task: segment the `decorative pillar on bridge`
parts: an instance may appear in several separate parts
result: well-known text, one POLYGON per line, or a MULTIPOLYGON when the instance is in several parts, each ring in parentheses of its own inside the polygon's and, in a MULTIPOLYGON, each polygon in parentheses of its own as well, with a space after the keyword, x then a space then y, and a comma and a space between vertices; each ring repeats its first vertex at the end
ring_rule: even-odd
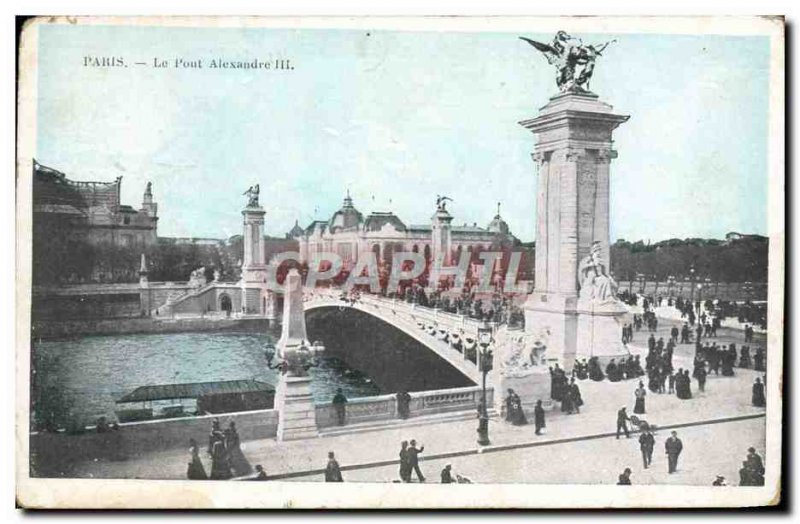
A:
POLYGON ((276 319, 275 303, 276 299, 274 291, 267 287, 267 268, 263 232, 265 211, 258 203, 259 185, 252 187, 244 194, 248 196, 248 204, 242 212, 243 218, 243 257, 241 273, 242 307, 244 313, 259 314, 270 320, 276 319))
POLYGON ((315 405, 311 390, 311 379, 308 374, 308 368, 313 354, 307 337, 303 303, 302 279, 297 269, 291 269, 286 277, 285 284, 284 306, 281 337, 277 345, 278 354, 283 363, 275 398, 275 407, 279 412, 279 421, 277 433, 277 441, 304 439, 318 436, 315 405))
POLYGON ((432 290, 438 289, 439 279, 440 274, 438 265, 447 266, 451 265, 451 223, 453 219, 452 215, 446 210, 446 201, 450 198, 443 196, 437 196, 437 208, 436 212, 431 219, 432 230, 431 235, 431 256, 432 256, 428 287, 432 290))
POLYGON ((557 80, 561 93, 551 98, 549 103, 540 109, 538 117, 519 123, 537 136, 533 158, 538 170, 538 182, 535 269, 535 289, 525 305, 526 327, 548 332, 548 357, 556 357, 568 371, 577 358, 598 357, 602 362, 630 354, 621 341, 622 317, 628 309, 616 298, 616 285, 609 273, 609 164, 617 155, 613 148, 612 131, 630 117, 615 113, 611 107, 587 89, 598 53, 591 53, 606 46, 584 46, 582 42, 562 31, 556 37, 552 46, 522 38, 546 55, 562 53, 566 62, 559 62, 557 80), (587 64, 569 63, 573 56, 589 56, 587 64))

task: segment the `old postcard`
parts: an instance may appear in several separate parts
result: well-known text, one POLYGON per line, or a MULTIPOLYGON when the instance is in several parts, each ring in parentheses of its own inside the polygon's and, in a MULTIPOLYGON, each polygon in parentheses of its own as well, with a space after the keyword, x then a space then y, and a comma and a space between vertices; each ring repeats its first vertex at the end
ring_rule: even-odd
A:
POLYGON ((719 18, 477 18, 41 17, 24 24, 19 49, 17 200, 17 501, 28 508, 543 508, 767 506, 781 502, 784 261, 784 22, 781 17, 719 18))

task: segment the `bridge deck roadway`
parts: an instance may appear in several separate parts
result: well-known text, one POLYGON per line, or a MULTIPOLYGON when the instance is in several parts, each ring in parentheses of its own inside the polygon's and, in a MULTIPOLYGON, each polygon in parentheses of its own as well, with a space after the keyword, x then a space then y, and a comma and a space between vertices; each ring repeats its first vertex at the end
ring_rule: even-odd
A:
MULTIPOLYGON (((475 456, 476 420, 465 420, 411 427, 403 426, 365 433, 340 435, 278 444, 274 439, 243 442, 244 453, 252 464, 262 464, 269 475, 291 480, 323 480, 319 470, 325 465, 327 451, 335 451, 348 480, 392 481, 400 441, 414 438, 426 446, 423 456, 439 457, 421 467, 434 482, 443 462, 452 462, 455 471, 481 481, 501 481, 506 474, 508 481, 551 482, 566 481, 608 483, 620 472, 615 469, 624 464, 634 470, 634 481, 709 484, 716 474, 722 474, 735 484, 737 471, 749 445, 755 446, 763 456, 765 445, 764 409, 751 407, 751 386, 755 377, 762 375, 751 370, 736 369, 736 377, 710 376, 704 393, 699 393, 693 382, 693 400, 681 400, 672 395, 648 394, 646 420, 662 427, 678 424, 700 424, 693 428, 678 428, 686 449, 686 469, 668 478, 664 470, 663 444, 667 431, 657 431, 653 470, 643 471, 635 439, 617 441, 609 434, 615 430, 616 411, 625 404, 632 411, 636 382, 632 380, 618 383, 583 381, 579 383, 586 403, 579 415, 566 415, 557 410, 547 413, 547 431, 541 436, 534 435, 534 426, 511 426, 497 419, 490 421, 492 446, 520 448, 475 456), (706 426, 709 421, 727 420, 745 416, 758 417, 706 426), (704 458, 706 453, 714 454, 713 460, 704 458)), ((180 479, 185 475, 188 450, 178 449, 132 458, 123 462, 93 461, 76 464, 73 473, 82 477, 180 479)), ((675 358, 676 367, 690 367, 693 349, 690 345, 678 345, 675 358)), ((186 435, 203 442, 207 435, 186 435)), ((207 472, 211 466, 208 458, 203 456, 207 472)), ((724 337, 718 343, 729 343, 734 338, 724 337)), ((643 331, 635 339, 641 343, 645 339, 643 331)), ((737 334, 736 343, 742 343, 742 337, 737 334)))

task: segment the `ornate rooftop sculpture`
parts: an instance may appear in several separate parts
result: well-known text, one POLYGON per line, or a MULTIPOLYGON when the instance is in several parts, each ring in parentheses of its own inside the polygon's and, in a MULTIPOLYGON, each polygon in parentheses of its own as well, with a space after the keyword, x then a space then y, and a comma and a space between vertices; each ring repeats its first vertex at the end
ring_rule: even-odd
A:
POLYGON ((616 40, 610 41, 597 46, 584 44, 579 38, 573 37, 564 31, 558 31, 551 44, 542 43, 523 37, 518 38, 527 42, 543 54, 550 64, 555 66, 557 70, 556 83, 562 93, 574 92, 581 93, 589 91, 589 83, 591 79, 597 57, 601 56, 606 47, 616 40))

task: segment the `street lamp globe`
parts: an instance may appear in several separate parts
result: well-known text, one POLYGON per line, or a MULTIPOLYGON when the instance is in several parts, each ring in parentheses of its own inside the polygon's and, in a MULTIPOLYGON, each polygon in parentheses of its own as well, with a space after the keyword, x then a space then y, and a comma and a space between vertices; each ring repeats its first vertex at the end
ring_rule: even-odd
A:
POLYGON ((485 348, 491 343, 492 337, 492 328, 488 326, 478 327, 478 340, 479 344, 485 348))

